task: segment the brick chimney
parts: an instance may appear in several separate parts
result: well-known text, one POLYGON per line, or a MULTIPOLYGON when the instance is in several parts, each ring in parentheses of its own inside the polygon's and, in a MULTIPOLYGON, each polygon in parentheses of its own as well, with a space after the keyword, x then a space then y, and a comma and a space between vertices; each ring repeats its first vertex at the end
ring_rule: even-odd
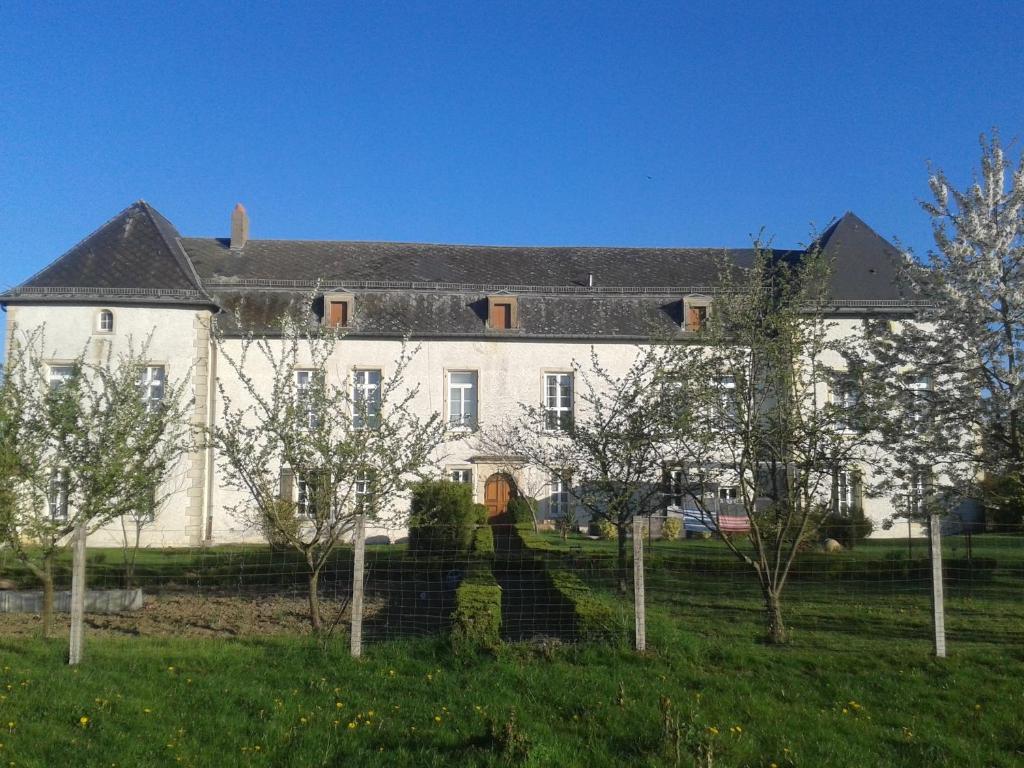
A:
POLYGON ((231 228, 230 249, 235 250, 243 248, 249 237, 249 218, 243 205, 240 202, 236 204, 231 216, 231 228))

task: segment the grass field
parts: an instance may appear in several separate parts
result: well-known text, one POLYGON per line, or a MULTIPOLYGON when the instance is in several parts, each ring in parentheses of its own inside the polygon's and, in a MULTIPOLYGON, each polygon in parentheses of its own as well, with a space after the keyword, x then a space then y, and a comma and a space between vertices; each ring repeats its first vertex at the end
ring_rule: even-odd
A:
MULTIPOLYGON (((866 573, 897 551, 899 544, 875 544, 842 554, 849 573, 793 580, 787 606, 793 641, 783 649, 762 645, 759 602, 744 574, 733 570, 716 542, 655 543, 648 556, 650 651, 639 657, 625 643, 577 645, 547 641, 508 644, 495 655, 454 659, 441 636, 371 643, 361 661, 349 659, 345 635, 324 642, 285 636, 231 640, 87 637, 86 662, 78 670, 64 667, 64 642, 0 638, 0 766, 316 765, 759 766, 1012 766, 1024 764, 1024 604, 1020 540, 979 537, 973 556, 995 558, 1001 564, 983 580, 961 580, 949 585, 950 659, 931 659, 927 585, 914 578, 881 580, 866 573)), ((547 544, 600 588, 611 562, 607 542, 561 542, 553 538, 547 544)), ((805 561, 808 574, 818 568, 815 554, 805 561)))

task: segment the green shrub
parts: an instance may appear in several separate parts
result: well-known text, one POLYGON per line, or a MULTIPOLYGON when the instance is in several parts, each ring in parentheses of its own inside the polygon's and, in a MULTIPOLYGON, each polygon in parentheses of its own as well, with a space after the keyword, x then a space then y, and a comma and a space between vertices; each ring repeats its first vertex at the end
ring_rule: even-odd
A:
POLYGON ((834 539, 844 546, 849 547, 866 539, 874 529, 874 523, 864 515, 862 510, 854 509, 848 517, 832 513, 826 516, 820 525, 819 530, 822 539, 834 539))
POLYGON ((451 640, 453 649, 457 654, 475 653, 480 650, 493 650, 500 645, 502 590, 488 569, 480 569, 471 573, 457 588, 455 598, 455 606, 452 616, 451 640))
POLYGON ((516 497, 509 501, 507 507, 507 513, 513 524, 529 523, 532 527, 534 523, 534 518, 533 509, 535 505, 535 501, 526 497, 516 497))
POLYGON ((485 524, 476 528, 474 533, 473 548, 474 553, 478 555, 493 555, 495 551, 495 547, 493 531, 489 525, 485 524))
POLYGON ((470 485, 441 480, 432 480, 419 483, 413 488, 411 504, 409 551, 419 555, 450 556, 463 556, 470 552, 478 513, 472 501, 470 485))
POLYGON ((669 540, 673 540, 678 538, 681 532, 682 528, 680 521, 676 518, 667 518, 663 524, 662 533, 662 538, 669 540))
POLYGON ((572 607, 576 619, 575 628, 577 636, 583 640, 591 640, 605 638, 617 633, 618 629, 613 610, 607 602, 599 597, 574 572, 558 569, 550 569, 549 574, 553 587, 572 607))
POLYGON ((473 508, 475 516, 476 525, 486 525, 489 521, 489 511, 485 504, 473 504, 473 508))
POLYGON ((609 540, 613 540, 617 538, 618 532, 617 526, 610 521, 605 520, 597 523, 598 536, 602 539, 609 540))

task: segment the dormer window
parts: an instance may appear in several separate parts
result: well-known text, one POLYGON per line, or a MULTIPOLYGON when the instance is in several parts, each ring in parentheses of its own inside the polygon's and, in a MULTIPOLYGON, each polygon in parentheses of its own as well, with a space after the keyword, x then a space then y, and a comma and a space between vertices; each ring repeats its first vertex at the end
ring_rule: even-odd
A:
POLYGON ((683 315, 682 330, 689 332, 699 332, 705 329, 711 313, 711 298, 707 296, 689 296, 683 299, 683 315))
POLYGON ((324 296, 324 308, 323 325, 330 328, 348 328, 352 320, 353 310, 353 295, 348 293, 329 293, 324 296))
POLYGON ((97 313, 96 327, 98 332, 103 333, 112 333, 114 329, 114 319, 112 311, 108 309, 102 309, 97 313))
POLYGON ((519 328, 517 297, 503 295, 488 296, 488 328, 494 330, 512 330, 519 328))

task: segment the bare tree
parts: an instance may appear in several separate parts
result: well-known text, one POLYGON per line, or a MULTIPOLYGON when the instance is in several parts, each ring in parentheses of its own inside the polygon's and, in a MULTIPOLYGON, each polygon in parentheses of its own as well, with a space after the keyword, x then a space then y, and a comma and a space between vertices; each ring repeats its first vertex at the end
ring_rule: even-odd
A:
POLYGON ((149 503, 167 481, 178 461, 192 443, 186 416, 189 407, 185 385, 161 381, 158 399, 144 383, 148 342, 136 349, 130 339, 126 351, 116 356, 109 354, 99 363, 87 363, 84 354, 56 370, 43 363, 44 340, 42 331, 22 334, 12 333, 7 369, 0 390, 0 466, 6 491, 0 504, 0 538, 42 583, 44 593, 42 619, 44 636, 49 633, 52 621, 55 559, 78 527, 94 530, 149 503))
POLYGON ((829 267, 816 247, 796 257, 781 257, 757 240, 752 267, 741 274, 723 260, 720 285, 703 328, 691 338, 665 346, 662 362, 663 418, 675 436, 674 470, 678 492, 686 495, 719 532, 727 547, 756 573, 764 602, 769 640, 780 643, 787 639, 782 610, 782 593, 797 553, 811 539, 828 511, 836 469, 868 462, 871 456, 866 436, 870 430, 863 398, 829 398, 826 391, 858 386, 859 372, 846 366, 844 354, 858 342, 854 338, 838 339, 828 318, 829 267), (723 528, 719 505, 725 490, 732 510, 750 525, 746 542, 723 528))
POLYGON ((589 514, 592 521, 610 521, 617 529, 618 586, 624 593, 628 585, 627 558, 627 538, 633 517, 649 514, 662 502, 661 472, 665 461, 672 452, 658 427, 657 358, 652 348, 642 348, 624 374, 618 376, 609 371, 592 348, 588 367, 573 360, 572 375, 556 383, 560 391, 551 393, 557 403, 573 402, 572 410, 552 410, 550 401, 539 405, 521 403, 522 414, 510 432, 511 441, 531 465, 542 470, 549 477, 560 477, 571 499, 589 514))
MULTIPOLYGON (((339 545, 352 533, 358 514, 372 521, 397 512, 390 508, 394 500, 431 467, 431 456, 447 435, 439 413, 420 418, 413 407, 419 386, 405 386, 406 370, 415 353, 404 344, 386 376, 379 370, 340 374, 332 369, 331 358, 344 339, 336 328, 322 327, 294 306, 278 320, 272 337, 248 331, 235 340, 217 326, 213 333, 218 350, 241 387, 241 396, 236 402, 222 382, 218 382, 223 411, 208 436, 218 453, 227 486, 241 491, 243 498, 232 510, 237 517, 265 531, 270 539, 299 552, 307 569, 310 624, 317 633, 323 626, 318 591, 321 572, 339 545)), ((245 326, 241 314, 236 319, 239 328, 245 326)))

